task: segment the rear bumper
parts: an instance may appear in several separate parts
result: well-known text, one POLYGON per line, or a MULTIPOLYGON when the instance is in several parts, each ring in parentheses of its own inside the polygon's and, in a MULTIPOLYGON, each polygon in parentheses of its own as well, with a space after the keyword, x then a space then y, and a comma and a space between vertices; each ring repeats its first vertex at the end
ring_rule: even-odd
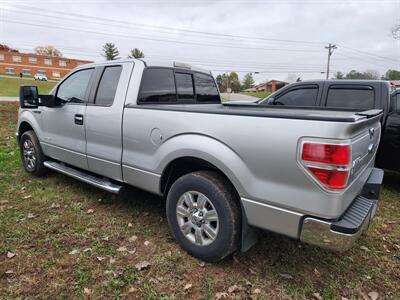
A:
POLYGON ((343 251, 349 249, 354 243, 357 238, 367 229, 370 222, 375 215, 378 204, 380 189, 383 179, 383 171, 374 167, 361 193, 352 203, 342 216, 336 220, 327 220, 311 217, 304 217, 302 225, 300 239, 303 242, 338 251, 343 251))

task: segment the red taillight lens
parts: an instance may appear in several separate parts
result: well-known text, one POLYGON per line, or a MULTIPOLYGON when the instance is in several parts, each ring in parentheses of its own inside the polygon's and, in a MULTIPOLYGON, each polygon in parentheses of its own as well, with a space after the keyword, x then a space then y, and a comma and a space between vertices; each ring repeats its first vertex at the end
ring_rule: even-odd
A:
POLYGON ((322 144, 318 143, 304 143, 302 151, 302 161, 325 163, 323 164, 342 165, 348 165, 351 160, 351 150, 349 145, 322 144))
POLYGON ((333 170, 321 168, 311 167, 309 166, 308 168, 315 177, 326 187, 330 189, 343 189, 347 186, 349 175, 349 170, 333 170))

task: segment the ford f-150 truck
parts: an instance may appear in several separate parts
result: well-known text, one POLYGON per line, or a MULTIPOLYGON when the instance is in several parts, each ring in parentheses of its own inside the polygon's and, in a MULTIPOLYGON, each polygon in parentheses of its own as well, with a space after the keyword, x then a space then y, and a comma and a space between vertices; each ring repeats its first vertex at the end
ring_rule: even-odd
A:
POLYGON ((48 169, 52 169, 113 193, 119 193, 125 185, 132 185, 165 197, 167 218, 172 235, 187 252, 205 261, 218 261, 238 249, 246 250, 255 242, 256 228, 276 232, 311 244, 338 250, 348 249, 354 241, 368 226, 376 211, 383 172, 373 167, 381 130, 381 110, 342 111, 321 109, 282 109, 278 107, 268 107, 221 104, 218 89, 210 72, 179 63, 156 64, 141 60, 122 60, 80 66, 59 83, 49 95, 39 95, 36 87, 29 86, 21 87, 19 117, 17 134, 23 165, 26 171, 35 175, 41 175, 48 169))
POLYGON ((400 160, 398 159, 400 148, 400 90, 393 91, 388 81, 378 80, 310 80, 291 84, 279 90, 265 99, 259 101, 259 105, 277 105, 289 107, 323 107, 346 110, 375 109, 381 109, 383 113, 381 121, 382 125, 382 136, 379 149, 377 153, 376 164, 378 167, 390 170, 400 171, 400 160))

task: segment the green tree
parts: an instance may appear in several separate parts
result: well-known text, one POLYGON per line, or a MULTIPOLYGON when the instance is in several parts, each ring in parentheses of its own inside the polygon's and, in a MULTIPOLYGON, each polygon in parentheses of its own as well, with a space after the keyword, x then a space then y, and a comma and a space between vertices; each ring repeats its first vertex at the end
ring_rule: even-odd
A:
POLYGON ((334 78, 337 79, 344 79, 345 78, 345 74, 341 72, 339 72, 339 71, 335 73, 334 78))
POLYGON ((216 82, 218 86, 219 91, 221 92, 225 92, 226 90, 226 86, 224 86, 224 79, 223 75, 226 75, 224 74, 222 75, 217 75, 216 80, 216 82))
POLYGON ((231 72, 228 76, 229 81, 228 82, 228 87, 235 93, 241 92, 240 91, 240 86, 241 88, 239 77, 237 73, 235 72, 231 72))
POLYGON ((385 78, 383 79, 390 80, 400 80, 400 71, 396 70, 393 70, 389 69, 385 74, 385 78))
POLYGON ((357 71, 355 70, 351 70, 350 72, 346 74, 345 79, 363 79, 372 80, 376 80, 380 78, 380 75, 378 71, 374 70, 369 70, 362 72, 357 71))
POLYGON ((139 49, 137 48, 135 48, 131 50, 129 56, 128 54, 128 58, 143 58, 145 57, 143 52, 139 49))
POLYGON ((253 87, 255 82, 253 78, 252 73, 248 73, 244 76, 243 81, 243 83, 241 88, 244 89, 248 89, 253 87))
POLYGON ((106 58, 106 60, 115 60, 119 58, 119 53, 118 49, 115 45, 114 43, 107 43, 103 46, 102 51, 103 51, 102 56, 106 58))

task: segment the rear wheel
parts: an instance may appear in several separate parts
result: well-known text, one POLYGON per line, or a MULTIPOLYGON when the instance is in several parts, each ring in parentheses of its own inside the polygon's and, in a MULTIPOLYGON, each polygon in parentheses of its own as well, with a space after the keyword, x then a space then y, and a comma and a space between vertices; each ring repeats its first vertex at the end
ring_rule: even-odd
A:
POLYGON ((230 183, 222 176, 216 172, 208 171, 198 171, 182 176, 172 185, 167 197, 167 216, 172 234, 181 246, 190 254, 205 261, 214 262, 222 259, 232 253, 238 248, 240 240, 241 222, 240 208, 236 193, 230 183))
POLYGON ((21 159, 24 167, 27 172, 37 176, 40 176, 45 174, 47 170, 44 166, 45 157, 43 153, 38 139, 34 131, 28 131, 23 133, 19 141, 21 159))

